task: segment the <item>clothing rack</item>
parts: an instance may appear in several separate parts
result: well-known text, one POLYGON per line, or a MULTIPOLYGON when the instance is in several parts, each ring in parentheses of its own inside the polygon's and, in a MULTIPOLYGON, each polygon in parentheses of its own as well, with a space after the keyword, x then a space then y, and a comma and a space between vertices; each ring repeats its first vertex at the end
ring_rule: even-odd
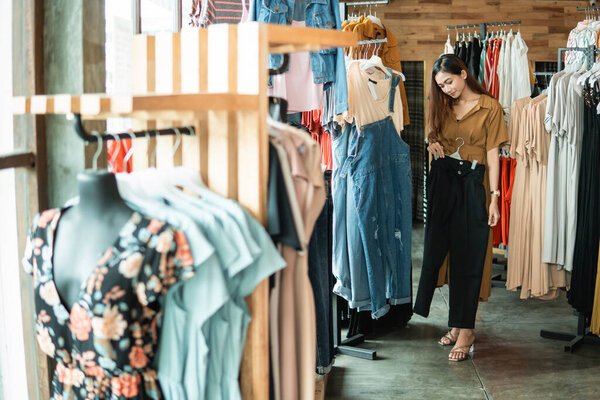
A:
POLYGON ((81 114, 77 113, 72 115, 74 128, 78 136, 87 143, 98 142, 100 135, 103 142, 114 140, 148 137, 165 136, 181 135, 183 134, 193 136, 195 135, 195 130, 193 126, 186 126, 177 128, 155 129, 144 130, 133 132, 111 133, 106 132, 98 135, 88 133, 85 129, 82 122, 81 114))
POLYGON ((595 59, 595 54, 596 50, 594 46, 590 46, 588 47, 564 47, 558 48, 557 67, 558 71, 562 70, 562 54, 567 51, 583 52, 588 63, 588 66, 590 66, 594 63, 595 59))
POLYGON ((361 1, 343 2, 339 2, 345 5, 346 7, 350 6, 357 7, 355 6, 375 5, 387 5, 389 4, 389 0, 375 0, 371 1, 361 1))
POLYGON ((592 6, 590 7, 579 7, 578 6, 577 11, 595 11, 600 10, 600 6, 592 6))
MULTIPOLYGON (((267 55, 304 51, 317 51, 330 48, 355 46, 358 40, 352 33, 333 30, 254 23, 242 24, 215 24, 203 29, 191 29, 176 33, 162 32, 155 36, 135 35, 133 39, 133 96, 110 96, 105 94, 61 95, 39 95, 13 98, 13 115, 73 114, 89 120, 104 120, 110 117, 132 117, 136 132, 174 131, 173 126, 190 125, 196 135, 183 135, 174 155, 172 136, 157 136, 155 142, 139 138, 132 140, 134 149, 133 170, 143 169, 154 163, 150 154, 156 154, 156 166, 160 168, 181 165, 199 171, 203 181, 212 191, 237 202, 251 213, 260 223, 265 224, 267 216, 268 166, 269 139, 267 123, 268 109, 267 85, 268 81, 267 55)), ((269 284, 266 278, 246 300, 251 315, 240 370, 240 391, 245 400, 269 399, 269 284)), ((40 377, 40 385, 51 385, 44 377, 40 377)), ((34 344, 35 337, 24 338, 34 344)))
MULTIPOLYGON (((344 340, 341 339, 341 311, 337 295, 332 293, 331 297, 332 301, 332 306, 333 316, 332 320, 333 324, 333 336, 334 348, 336 353, 369 360, 375 360, 377 351, 355 347, 365 341, 365 334, 356 334, 344 340)), ((352 324, 357 322, 356 316, 351 316, 349 331, 352 331, 352 324)))
MULTIPOLYGON (((564 351, 567 352, 573 353, 575 349, 584 343, 596 344, 600 344, 600 338, 595 336, 587 331, 587 319, 583 314, 575 312, 578 317, 577 329, 575 334, 571 334, 545 330, 540 330, 540 336, 544 338, 570 342, 564 346, 564 351)), ((565 51, 577 51, 584 52, 588 58, 588 61, 591 61, 588 65, 590 68, 594 61, 594 57, 596 50, 593 45, 585 48, 580 48, 576 47, 570 48, 558 48, 558 71, 562 71, 562 53, 565 51), (589 58, 591 55, 591 60, 589 58)), ((553 76, 557 72, 534 72, 534 75, 553 76)))
POLYGON ((381 39, 367 40, 357 42, 357 45, 365 45, 374 44, 387 43, 387 38, 385 38, 381 39))
POLYGON ((485 37, 487 33, 487 27, 492 26, 503 26, 520 25, 522 21, 515 21, 493 22, 485 22, 474 24, 458 25, 446 26, 447 30, 457 29, 474 28, 480 27, 480 37, 485 37))

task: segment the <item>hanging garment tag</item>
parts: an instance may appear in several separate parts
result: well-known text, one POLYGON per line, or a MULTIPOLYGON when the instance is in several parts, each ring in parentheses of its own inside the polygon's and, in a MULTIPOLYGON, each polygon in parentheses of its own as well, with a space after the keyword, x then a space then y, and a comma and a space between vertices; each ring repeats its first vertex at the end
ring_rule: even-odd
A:
POLYGON ((368 85, 369 89, 375 101, 376 99, 377 101, 377 95, 375 91, 374 85, 370 79, 369 78, 368 85))
POLYGON ((472 163, 471 169, 474 170, 476 168, 478 161, 476 160, 475 159, 472 163))

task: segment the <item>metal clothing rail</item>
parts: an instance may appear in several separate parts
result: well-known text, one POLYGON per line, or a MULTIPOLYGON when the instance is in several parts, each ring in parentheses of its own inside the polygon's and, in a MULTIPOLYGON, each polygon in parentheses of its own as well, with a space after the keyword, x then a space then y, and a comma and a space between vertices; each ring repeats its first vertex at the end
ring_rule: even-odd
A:
POLYGON ((360 41, 356 44, 359 45, 378 44, 383 43, 387 43, 387 38, 382 38, 384 39, 380 39, 368 40, 360 41))
POLYGON ((460 29, 462 28, 481 27, 482 25, 487 26, 499 26, 520 25, 521 23, 520 19, 519 21, 515 21, 495 22, 485 22, 473 24, 459 25, 450 26, 446 26, 447 29, 460 29))
POLYGON ((594 63, 596 50, 594 46, 590 46, 588 47, 564 47, 558 48, 557 67, 560 72, 562 69, 562 53, 568 51, 582 52, 584 54, 589 66, 590 66, 594 63))
POLYGON ((339 2, 343 4, 344 4, 348 7, 349 6, 354 6, 352 7, 367 5, 387 5, 389 4, 389 0, 375 0, 371 1, 363 1, 343 2, 339 2))
POLYGON ((494 26, 503 26, 520 25, 522 21, 515 21, 493 22, 483 22, 475 24, 457 25, 450 26, 446 26, 446 30, 456 29, 473 28, 480 27, 480 37, 485 37, 487 33, 487 27, 494 26))
MULTIPOLYGON (((159 129, 154 129, 131 132, 110 133, 108 132, 101 133, 102 140, 105 141, 126 139, 147 137, 152 137, 170 135, 184 134, 194 136, 195 134, 195 130, 193 126, 184 126, 186 127, 159 129)), ((81 116, 80 114, 73 114, 73 120, 74 128, 78 136, 87 143, 97 142, 99 135, 91 134, 87 132, 83 126, 81 116)))
POLYGON ((579 7, 578 6, 577 11, 595 11, 600 10, 600 6, 592 6, 590 7, 579 7))
MULTIPOLYGON (((540 329, 540 336, 545 338, 570 342, 563 348, 565 352, 573 353, 575 349, 584 343, 596 344, 600 344, 600 338, 588 332, 587 325, 587 319, 582 313, 575 313, 578 317, 577 329, 575 334, 571 334, 540 329)), ((562 52, 567 51, 579 51, 584 53, 590 62, 588 65, 590 68, 593 63, 596 50, 593 46, 587 47, 558 48, 558 71, 562 71, 562 52)), ((534 74, 547 75, 552 75, 557 73, 555 72, 534 72, 534 74)))

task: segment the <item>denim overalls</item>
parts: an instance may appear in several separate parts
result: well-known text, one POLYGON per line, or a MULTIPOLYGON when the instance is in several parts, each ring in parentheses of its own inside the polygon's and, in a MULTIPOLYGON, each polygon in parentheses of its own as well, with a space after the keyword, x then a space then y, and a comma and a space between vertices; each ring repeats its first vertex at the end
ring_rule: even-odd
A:
MULTIPOLYGON (((334 134, 332 143, 334 156, 333 196, 334 206, 334 247, 333 271, 337 281, 333 291, 347 299, 351 307, 371 311, 373 318, 379 318, 386 314, 391 305, 411 303, 411 245, 412 223, 412 177, 410 161, 410 147, 400 137, 390 116, 382 120, 362 126, 359 133, 354 124, 345 126, 341 133, 334 134)), ((395 92, 400 78, 392 76, 388 108, 393 111, 395 92)))

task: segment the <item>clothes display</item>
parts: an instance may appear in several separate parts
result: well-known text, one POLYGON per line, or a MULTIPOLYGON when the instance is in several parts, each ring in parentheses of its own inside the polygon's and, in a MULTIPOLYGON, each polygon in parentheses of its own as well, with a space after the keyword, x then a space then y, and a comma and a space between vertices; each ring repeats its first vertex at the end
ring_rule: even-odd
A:
MULTIPOLYGON (((273 376, 273 391, 275 399, 314 399, 315 382, 314 378, 317 362, 317 329, 329 332, 327 320, 323 321, 326 327, 317 324, 315 305, 319 305, 319 318, 329 316, 329 311, 325 311, 327 298, 323 299, 323 292, 328 292, 328 286, 325 281, 319 283, 325 287, 317 286, 318 292, 314 293, 309 276, 310 244, 314 229, 317 225, 317 236, 322 237, 322 226, 316 223, 322 214, 326 199, 326 192, 323 175, 321 171, 321 153, 318 143, 303 131, 275 121, 269 121, 270 142, 277 150, 281 171, 289 183, 282 185, 288 193, 288 198, 294 205, 290 208, 295 215, 294 219, 300 221, 301 229, 297 229, 302 249, 299 251, 282 243, 280 247, 281 254, 288 266, 275 274, 270 300, 270 329, 273 376)), ((312 273, 322 276, 327 274, 327 263, 312 266, 318 269, 312 273)))
MULTIPOLYGON (((272 78, 272 87, 269 88, 269 95, 287 100, 289 113, 301 112, 315 110, 321 110, 323 106, 323 83, 315 83, 313 72, 311 68, 309 52, 291 53, 290 56, 288 71, 282 74, 276 75, 272 78)), ((292 26, 305 27, 306 25, 305 21, 292 21, 292 26)))
POLYGON ((54 300, 60 296, 53 285, 52 260, 42 260, 42 254, 51 254, 53 233, 59 225, 60 217, 68 208, 43 212, 34 222, 24 260, 24 268, 35 276, 38 319, 38 339, 46 353, 58 361, 52 390, 55 397, 85 398, 94 393, 110 393, 128 398, 240 398, 238 377, 249 313, 244 299, 259 282, 285 266, 263 227, 236 203, 220 197, 202 186, 197 174, 182 170, 173 175, 151 170, 144 170, 118 176, 119 193, 135 212, 115 243, 104 255, 83 287, 81 298, 69 309, 54 300), (178 176, 178 184, 196 192, 200 198, 185 194, 166 183, 166 179, 173 182, 173 176, 178 176), (205 305, 199 310, 197 304, 205 305))
POLYGON ((391 305, 411 303, 411 245, 412 205, 411 198, 412 184, 409 147, 400 137, 401 121, 401 104, 396 89, 401 79, 390 72, 375 70, 369 72, 363 71, 359 61, 353 61, 348 68, 349 94, 350 105, 349 112, 344 114, 342 133, 334 134, 332 142, 334 157, 333 184, 334 228, 333 247, 333 271, 336 281, 334 292, 348 301, 350 307, 361 311, 369 309, 374 320, 380 318, 388 312, 391 305))
POLYGON ((532 297, 543 299, 552 299, 558 297, 558 289, 568 286, 570 275, 564 270, 559 270, 555 264, 545 262, 542 257, 543 236, 547 229, 544 218, 544 206, 548 196, 555 196, 546 187, 549 159, 550 136, 545 132, 544 118, 549 97, 543 94, 533 99, 527 97, 517 100, 512 106, 509 127, 511 138, 511 155, 517 159, 512 200, 511 205, 506 289, 515 291, 521 286, 520 298, 525 299, 532 297))
MULTIPOLYGON (((305 21, 307 27, 342 30, 338 0, 324 0, 317 3, 311 3, 302 1, 294 2, 295 1, 274 0, 264 1, 250 0, 250 20, 262 23, 292 25, 293 21, 305 21)), ((335 104, 335 113, 339 114, 347 110, 348 105, 347 96, 347 87, 344 60, 344 51, 341 47, 310 52, 310 66, 312 70, 315 84, 324 84, 324 89, 333 85, 335 104)), ((283 55, 269 55, 268 69, 278 69, 283 63, 283 55)))
MULTIPOLYGON (((494 97, 498 99, 508 117, 511 105, 516 99, 529 95, 531 81, 530 70, 527 57, 528 49, 519 30, 516 34, 511 31, 492 34, 483 39, 476 36, 465 38, 464 34, 461 41, 458 36, 453 52, 463 60, 471 72, 494 97)), ((449 37, 444 50, 449 52, 449 37)))
MULTIPOLYGON (((399 53, 399 45, 398 41, 391 31, 375 17, 371 16, 361 16, 357 19, 351 19, 343 22, 342 27, 343 30, 353 32, 358 35, 359 41, 380 40, 384 40, 379 46, 362 48, 353 48, 349 50, 351 56, 355 59, 361 58, 368 59, 375 55, 380 57, 383 65, 384 66, 392 69, 396 75, 402 72, 402 68, 399 53)), ((402 104, 402 123, 407 126, 410 122, 408 103, 403 80, 400 80, 398 88, 402 104)))
POLYGON ((600 84, 594 76, 587 76, 583 90, 583 97, 585 101, 583 125, 583 136, 581 140, 581 154, 577 203, 577 218, 571 287, 567 294, 569 303, 581 314, 589 319, 592 315, 595 298, 595 287, 598 259, 598 243, 600 239, 600 185, 600 138, 598 131, 600 124, 600 116, 598 112, 600 101, 600 84))

